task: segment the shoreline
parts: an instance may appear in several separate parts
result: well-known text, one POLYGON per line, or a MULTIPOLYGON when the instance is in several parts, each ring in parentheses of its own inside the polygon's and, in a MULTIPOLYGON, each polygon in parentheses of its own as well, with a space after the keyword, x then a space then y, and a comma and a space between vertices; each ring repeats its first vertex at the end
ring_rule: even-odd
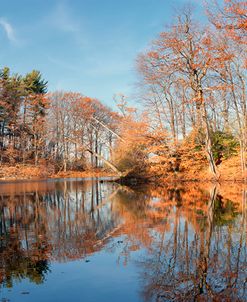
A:
POLYGON ((50 179, 72 178, 76 178, 99 177, 116 177, 117 175, 113 173, 106 170, 100 170, 100 169, 81 171, 76 171, 70 170, 72 171, 54 173, 49 167, 45 166, 21 165, 10 166, 4 165, 0 165, 0 183, 19 181, 36 181, 50 179))
POLYGON ((247 184, 247 179, 239 173, 234 174, 222 173, 219 179, 214 179, 207 170, 202 170, 195 174, 188 171, 187 173, 173 174, 155 175, 150 175, 150 173, 140 177, 132 175, 129 177, 121 177, 111 171, 103 169, 88 170, 82 171, 75 171, 71 170, 66 172, 63 171, 55 173, 53 167, 46 165, 35 166, 28 164, 24 165, 21 164, 12 166, 4 165, 0 165, 0 183, 19 181, 36 181, 50 179, 58 179, 65 178, 63 179, 75 178, 114 177, 118 183, 125 185, 143 185, 148 184, 160 186, 173 183, 173 184, 180 183, 204 183, 219 184, 223 183, 242 184, 247 184), (190 174, 192 177, 188 177, 190 174))

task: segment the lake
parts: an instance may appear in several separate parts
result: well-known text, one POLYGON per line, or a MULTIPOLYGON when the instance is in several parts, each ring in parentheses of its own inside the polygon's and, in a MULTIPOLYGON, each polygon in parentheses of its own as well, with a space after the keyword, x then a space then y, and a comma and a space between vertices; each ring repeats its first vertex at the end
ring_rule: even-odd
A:
POLYGON ((90 302, 99 301, 103 302, 116 301, 120 302, 155 301, 247 301, 247 241, 246 208, 247 190, 243 185, 229 184, 218 186, 206 184, 177 184, 160 187, 147 186, 131 188, 101 179, 91 179, 69 179, 0 183, 0 302, 83 301, 90 302))

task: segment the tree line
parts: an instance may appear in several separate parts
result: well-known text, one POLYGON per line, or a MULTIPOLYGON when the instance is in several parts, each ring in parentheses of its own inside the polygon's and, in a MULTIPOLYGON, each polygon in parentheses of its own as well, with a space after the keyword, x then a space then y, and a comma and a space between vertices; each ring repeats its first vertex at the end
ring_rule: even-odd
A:
POLYGON ((24 76, 16 74, 11 74, 9 68, 5 67, 0 72, 0 148, 1 152, 0 159, 1 163, 15 164, 20 163, 37 165, 46 162, 53 163, 57 170, 77 169, 96 168, 102 165, 102 158, 106 162, 110 155, 114 138, 114 133, 111 129, 115 129, 117 126, 118 115, 109 108, 96 99, 86 97, 79 93, 58 91, 53 93, 47 93, 47 88, 48 82, 43 79, 41 73, 35 70, 24 76))

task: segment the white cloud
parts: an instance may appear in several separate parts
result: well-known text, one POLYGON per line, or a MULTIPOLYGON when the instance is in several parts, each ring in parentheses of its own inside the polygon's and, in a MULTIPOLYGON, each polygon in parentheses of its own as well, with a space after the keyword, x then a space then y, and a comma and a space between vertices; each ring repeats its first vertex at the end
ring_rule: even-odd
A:
POLYGON ((17 42, 17 41, 14 29, 12 25, 5 19, 4 18, 0 18, 0 25, 3 29, 6 34, 6 35, 10 42, 15 42, 13 43, 17 42))

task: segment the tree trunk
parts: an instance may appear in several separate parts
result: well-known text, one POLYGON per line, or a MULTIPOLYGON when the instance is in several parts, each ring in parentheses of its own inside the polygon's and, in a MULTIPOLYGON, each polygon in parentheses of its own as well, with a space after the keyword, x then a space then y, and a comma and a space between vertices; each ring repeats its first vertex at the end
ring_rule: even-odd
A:
POLYGON ((120 176, 122 176, 122 172, 118 170, 116 166, 107 160, 101 155, 89 149, 86 149, 86 151, 88 151, 91 155, 100 159, 115 172, 120 176))
POLYGON ((203 97, 203 93, 201 89, 199 89, 198 94, 201 105, 202 114, 201 115, 203 126, 206 138, 205 139, 205 148, 206 154, 210 169, 211 172, 217 180, 219 177, 219 173, 218 173, 216 165, 214 161, 212 149, 212 144, 210 134, 209 124, 208 121, 206 107, 203 97))

